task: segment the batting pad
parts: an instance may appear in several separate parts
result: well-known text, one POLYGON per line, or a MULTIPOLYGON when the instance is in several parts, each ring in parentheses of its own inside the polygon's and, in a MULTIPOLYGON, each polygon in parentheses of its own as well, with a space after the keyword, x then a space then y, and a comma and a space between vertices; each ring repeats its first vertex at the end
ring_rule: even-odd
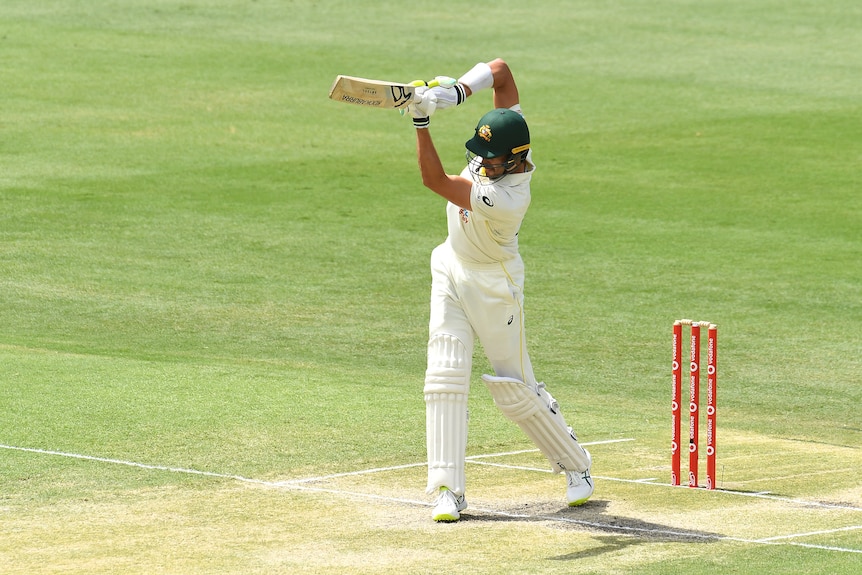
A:
POLYGON ((548 459, 554 472, 571 471, 583 472, 589 469, 591 464, 591 458, 579 444, 575 435, 562 416, 557 401, 546 391, 543 382, 532 387, 517 379, 485 375, 481 378, 486 383, 495 403, 505 416, 517 424, 548 459))
POLYGON ((428 461, 428 475, 427 494, 433 494, 443 485, 459 497, 465 493, 465 463, 468 414, 467 407, 471 361, 466 349, 459 339, 447 334, 433 336, 428 346, 428 362, 424 390, 426 406, 426 434, 428 461))

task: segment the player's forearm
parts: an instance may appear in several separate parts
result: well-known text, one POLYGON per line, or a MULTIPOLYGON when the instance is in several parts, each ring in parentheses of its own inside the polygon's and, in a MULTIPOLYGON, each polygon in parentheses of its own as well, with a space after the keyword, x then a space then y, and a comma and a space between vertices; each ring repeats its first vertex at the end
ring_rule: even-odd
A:
POLYGON ((457 176, 451 176, 446 173, 429 133, 428 129, 417 129, 417 156, 423 185, 437 194, 462 208, 470 209, 470 196, 471 184, 457 176))
POLYGON ((447 175, 429 133, 428 129, 417 129, 417 156, 423 185, 435 192, 442 187, 443 183, 447 179, 447 175))

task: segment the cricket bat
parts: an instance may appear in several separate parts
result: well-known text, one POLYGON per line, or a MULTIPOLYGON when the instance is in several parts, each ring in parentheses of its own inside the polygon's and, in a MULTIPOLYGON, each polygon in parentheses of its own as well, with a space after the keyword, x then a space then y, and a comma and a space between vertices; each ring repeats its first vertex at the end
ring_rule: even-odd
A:
MULTIPOLYGON (((353 104, 369 107, 387 109, 402 109, 409 105, 413 98, 416 87, 425 84, 417 82, 410 84, 369 79, 338 74, 329 92, 329 98, 333 100, 353 104)), ((433 87, 441 85, 440 80, 436 78, 427 83, 428 87, 433 87)))

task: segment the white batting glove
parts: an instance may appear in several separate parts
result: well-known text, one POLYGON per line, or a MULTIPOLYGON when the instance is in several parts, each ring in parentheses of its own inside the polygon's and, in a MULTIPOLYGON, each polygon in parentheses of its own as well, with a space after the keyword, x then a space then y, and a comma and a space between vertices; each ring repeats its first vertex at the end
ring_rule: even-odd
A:
POLYGON ((436 98, 436 109, 444 109, 459 105, 466 100, 466 93, 463 86, 457 83, 456 79, 444 76, 437 76, 435 80, 438 85, 428 89, 429 92, 433 93, 436 98))
POLYGON ((420 114, 430 117, 436 110, 438 106, 438 98, 433 89, 425 86, 421 86, 416 88, 411 106, 411 111, 413 115, 420 114))
POLYGON ((430 92, 424 81, 416 81, 411 83, 416 87, 412 101, 407 107, 401 110, 402 115, 409 114, 413 120, 414 127, 419 128, 428 128, 430 124, 430 117, 436 109, 436 96, 430 92))

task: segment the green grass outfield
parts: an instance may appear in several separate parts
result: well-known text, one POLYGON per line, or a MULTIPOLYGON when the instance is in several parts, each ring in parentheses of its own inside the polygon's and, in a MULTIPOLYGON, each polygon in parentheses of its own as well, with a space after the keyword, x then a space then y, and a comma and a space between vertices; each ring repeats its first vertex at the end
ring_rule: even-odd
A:
MULTIPOLYGON (((619 0, 497 4, 239 0, 2 0, 0 27, 0 573, 66 573, 578 573, 858 573, 862 562, 862 38, 862 8, 857 0, 619 0), (430 250, 445 237, 444 202, 419 185, 411 123, 397 114, 339 104, 325 98, 337 73, 401 80, 456 74, 501 55, 515 73, 535 144, 534 202, 519 236, 527 266, 527 322, 533 362, 595 458, 596 494, 583 508, 564 508, 564 485, 521 432, 498 412, 477 377, 489 367, 478 352, 471 400, 467 513, 458 525, 434 525, 424 492, 424 373, 430 250), (719 324, 719 491, 669 487, 671 323, 682 316, 719 324)), ((463 143, 492 101, 488 91, 432 118, 432 130, 450 172, 463 164, 463 143)))

